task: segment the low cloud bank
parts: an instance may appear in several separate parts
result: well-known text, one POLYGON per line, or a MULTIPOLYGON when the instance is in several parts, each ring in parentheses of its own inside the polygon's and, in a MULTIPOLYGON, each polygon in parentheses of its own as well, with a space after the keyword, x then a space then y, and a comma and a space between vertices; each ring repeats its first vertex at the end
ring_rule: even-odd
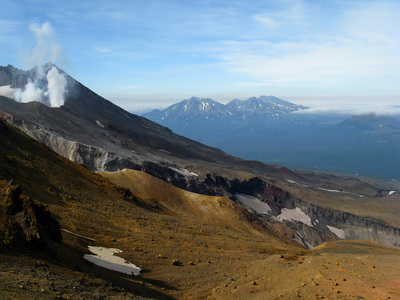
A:
POLYGON ((371 114, 391 116, 400 116, 400 105, 372 105, 352 104, 347 105, 339 105, 317 106, 308 108, 304 110, 292 112, 298 114, 325 114, 348 115, 360 115, 371 114))

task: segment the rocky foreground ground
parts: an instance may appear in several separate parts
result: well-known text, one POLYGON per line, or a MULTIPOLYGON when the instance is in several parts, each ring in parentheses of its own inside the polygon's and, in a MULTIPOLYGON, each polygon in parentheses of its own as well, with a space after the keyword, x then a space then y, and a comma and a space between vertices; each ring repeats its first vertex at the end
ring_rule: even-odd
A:
POLYGON ((228 243, 233 247, 231 251, 216 249, 212 242, 205 250, 183 251, 172 255, 159 244, 159 255, 152 246, 147 251, 133 250, 140 255, 131 255, 131 251, 126 251, 126 256, 135 257, 141 263, 144 270, 140 276, 123 275, 77 260, 72 260, 69 266, 64 262, 53 258, 19 255, 0 255, 0 294, 3 299, 134 299, 151 298, 166 299, 170 298, 183 299, 285 299, 301 298, 306 299, 399 299, 400 267, 398 251, 363 243, 332 244, 310 252, 298 253, 268 253, 268 251, 250 249, 245 244, 255 246, 251 243, 232 240, 228 243))

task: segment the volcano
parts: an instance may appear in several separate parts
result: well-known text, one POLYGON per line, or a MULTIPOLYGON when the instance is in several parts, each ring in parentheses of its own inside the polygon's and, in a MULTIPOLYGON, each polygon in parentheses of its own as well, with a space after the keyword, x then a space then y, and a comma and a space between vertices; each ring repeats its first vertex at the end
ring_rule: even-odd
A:
MULTIPOLYGON (((399 203, 392 199, 398 197, 396 184, 367 181, 361 178, 290 170, 286 168, 253 161, 248 161, 231 156, 218 149, 200 143, 176 134, 169 129, 144 118, 130 113, 95 93, 54 65, 48 64, 40 68, 44 73, 38 86, 44 90, 49 86, 48 73, 56 68, 57 72, 65 77, 67 84, 64 102, 58 107, 53 107, 46 102, 34 101, 23 103, 10 98, 10 90, 22 88, 29 82, 37 82, 37 69, 22 71, 9 66, 0 68, 0 84, 8 94, 0 97, 0 117, 59 154, 94 171, 113 172, 128 169, 143 172, 183 190, 205 195, 225 197, 247 209, 258 220, 275 228, 286 228, 293 241, 306 248, 311 248, 328 241, 344 239, 358 239, 372 241, 387 246, 400 246, 400 224, 396 211, 399 203), (266 213, 256 208, 266 205, 271 209, 266 213), (241 199, 253 199, 250 201, 241 201, 241 199)), ((133 189, 130 181, 111 176, 113 182, 128 189, 133 189)))

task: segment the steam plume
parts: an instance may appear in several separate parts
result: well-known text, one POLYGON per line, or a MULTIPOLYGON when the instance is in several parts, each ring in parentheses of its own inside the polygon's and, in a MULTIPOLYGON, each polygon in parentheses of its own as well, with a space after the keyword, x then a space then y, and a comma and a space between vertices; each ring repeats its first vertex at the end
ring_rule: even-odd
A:
MULTIPOLYGON (((64 54, 60 46, 54 41, 55 33, 50 23, 46 22, 41 25, 36 23, 32 23, 29 27, 29 31, 33 33, 35 37, 36 41, 36 45, 28 55, 24 58, 24 62, 31 68, 37 66, 41 66, 48 62, 56 63, 64 61, 64 54)), ((43 72, 42 74, 37 74, 40 76, 44 76, 43 72)))
POLYGON ((59 73, 56 67, 53 67, 47 74, 48 88, 48 92, 47 92, 49 99, 51 108, 52 107, 58 107, 64 104, 65 96, 66 92, 67 82, 65 75, 61 73, 59 73))
POLYGON ((45 61, 53 63, 61 60, 62 61, 64 57, 61 47, 56 43, 54 41, 55 32, 49 22, 46 22, 41 25, 34 23, 29 26, 29 30, 33 33, 36 39, 36 44, 29 55, 25 57, 24 62, 30 67, 36 67, 33 78, 29 78, 27 83, 24 88, 20 88, 15 91, 14 96, 15 100, 21 102, 38 101, 52 107, 58 107, 64 104, 66 93, 67 95, 67 79, 65 74, 59 72, 57 68, 54 65, 49 71, 49 68, 44 66, 45 61))
POLYGON ((19 101, 20 102, 25 102, 34 101, 43 102, 43 91, 39 88, 36 85, 31 79, 28 79, 28 82, 25 87, 24 90, 18 89, 16 90, 14 94, 15 100, 19 101))

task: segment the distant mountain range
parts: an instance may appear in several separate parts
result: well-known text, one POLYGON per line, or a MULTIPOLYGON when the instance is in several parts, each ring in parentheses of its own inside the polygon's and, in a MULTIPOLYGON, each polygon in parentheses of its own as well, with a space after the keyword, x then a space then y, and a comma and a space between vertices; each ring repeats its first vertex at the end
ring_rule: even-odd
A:
MULTIPOLYGON (((227 182, 220 176, 215 183, 210 176, 207 183, 225 187, 224 197, 215 197, 184 191, 142 172, 133 170, 94 173, 81 165, 68 161, 14 127, 0 119, 0 260, 1 264, 0 299, 68 298, 163 299, 203 299, 212 290, 223 290, 212 298, 224 298, 228 292, 225 282, 236 285, 228 288, 242 292, 234 298, 249 299, 249 288, 256 286, 256 298, 299 297, 293 290, 301 286, 301 295, 315 295, 315 284, 310 284, 323 265, 328 265, 318 282, 318 293, 334 297, 332 278, 346 276, 345 285, 340 280, 340 298, 353 298, 354 294, 369 297, 364 287, 374 285, 375 290, 391 295, 395 295, 397 286, 387 287, 385 280, 399 274, 392 263, 398 262, 399 250, 354 239, 370 240, 388 246, 399 247, 400 233, 398 214, 400 196, 394 191, 382 193, 380 197, 374 196, 378 189, 350 178, 345 179, 326 174, 310 175, 323 186, 309 187, 303 182, 286 179, 280 182, 290 193, 257 178, 239 181, 237 172, 235 180, 227 182), (110 252, 121 252, 124 257, 144 270, 139 274, 126 275, 130 264, 116 261, 110 252), (108 258, 87 255, 94 250, 108 254, 108 258), (332 179, 339 184, 341 190, 332 190, 332 179), (359 259, 367 255, 368 259, 369 269, 359 259), (303 199, 310 199, 312 203, 304 202, 295 196, 296 190, 303 199), (281 282, 273 291, 270 282, 281 282), (340 269, 332 266, 334 261, 340 261, 340 269), (310 250, 303 249, 307 246, 320 245, 310 250), (324 208, 331 200, 333 209, 324 208), (363 192, 363 197, 348 191, 363 192), (361 275, 366 286, 359 284, 361 275), (355 292, 353 285, 359 285, 360 289, 355 292), (352 241, 331 241, 344 238, 352 241), (344 208, 351 212, 337 210, 344 208)), ((23 125, 23 119, 16 124, 23 125)))
POLYGON ((400 122, 392 117, 369 114, 356 116, 336 114, 311 114, 306 112, 307 107, 294 104, 272 96, 262 96, 258 98, 253 97, 243 101, 235 99, 225 105, 210 99, 204 99, 193 97, 170 106, 162 111, 156 110, 142 115, 147 118, 169 128, 177 133, 221 149, 230 154, 247 159, 256 160, 285 166, 291 168, 342 173, 361 174, 389 179, 393 178, 400 179, 400 122))
MULTIPOLYGON (((57 153, 94 171, 117 171, 129 169, 146 173, 146 189, 136 176, 128 185, 125 179, 116 178, 115 183, 144 195, 150 210, 156 212, 162 210, 182 212, 182 216, 191 217, 186 213, 205 214, 204 222, 217 221, 207 211, 215 212, 215 206, 199 206, 196 196, 185 195, 180 199, 164 195, 171 193, 171 188, 159 190, 160 185, 150 175, 181 189, 199 194, 225 197, 224 202, 247 220, 258 224, 286 241, 310 248, 326 241, 344 238, 370 240, 391 246, 400 244, 397 210, 385 209, 385 214, 380 211, 381 207, 389 207, 393 197, 398 197, 395 183, 365 183, 357 177, 296 171, 280 166, 234 157, 218 149, 177 134, 169 129, 143 117, 131 114, 87 88, 53 64, 48 65, 28 71, 22 71, 9 66, 0 68, 0 104, 1 132, 0 184, 15 183, 41 200, 44 190, 52 198, 64 205, 74 200, 52 184, 40 179, 46 176, 61 185, 64 190, 83 195, 77 188, 81 186, 86 195, 85 185, 76 185, 63 178, 60 169, 67 164, 55 156, 47 154, 48 148, 40 144, 30 153, 26 148, 30 141, 15 145, 14 140, 25 139, 26 135, 8 135, 16 127, 57 153), (181 205, 188 197, 194 197, 193 204, 181 205), (19 102, 14 98, 18 90, 23 96, 19 102), (62 96, 62 101, 53 101, 52 96, 62 96), (342 230, 338 234, 332 231, 332 227, 342 230), (33 164, 41 156, 44 161, 33 164), (56 169, 52 164, 61 164, 56 169), (30 173, 24 172, 26 166, 30 173), (147 194, 151 186, 151 195, 147 194)), ((275 150, 277 158, 294 152, 305 165, 309 162, 301 157, 302 152, 318 159, 322 167, 344 164, 350 165, 352 158, 370 153, 355 151, 354 142, 361 143, 373 156, 373 164, 382 164, 382 170, 389 170, 385 160, 390 159, 393 167, 398 160, 393 160, 391 135, 377 130, 349 130, 333 117, 329 119, 299 114, 304 108, 273 97, 260 97, 242 101, 236 100, 225 106, 209 99, 190 99, 169 110, 164 119, 176 120, 175 124, 193 134, 202 132, 203 137, 252 157, 269 155, 275 150), (380 141, 375 148, 371 144, 370 135, 376 135, 380 141), (350 157, 343 156, 342 150, 347 151, 350 157), (337 155, 334 162, 329 155, 337 155), (351 135, 343 136, 348 131, 351 135)), ((223 222, 233 216, 230 210, 221 215, 223 222)), ((91 180, 93 174, 81 177, 91 180)), ((84 197, 88 202, 93 200, 89 195, 84 197)), ((84 213, 90 215, 94 212, 89 209, 84 213)), ((177 188, 175 195, 183 195, 177 188)), ((71 176, 77 169, 72 167, 71 176)), ((128 196, 127 191, 120 190, 128 196)))
POLYGON ((236 99, 225 105, 208 98, 203 98, 193 97, 187 100, 182 101, 169 107, 162 111, 155 110, 145 114, 143 116, 159 123, 182 123, 188 125, 194 122, 206 120, 211 121, 215 121, 219 123, 228 122, 233 123, 242 123, 251 122, 255 119, 268 117, 269 118, 279 118, 291 112, 305 109, 305 107, 288 102, 272 96, 262 96, 258 98, 253 97, 243 101, 236 99))
POLYGON ((363 115, 353 116, 345 120, 339 124, 339 128, 340 127, 348 129, 352 129, 366 131, 375 131, 379 132, 384 131, 389 132, 396 131, 400 131, 400 122, 393 118, 384 116, 380 116, 373 114, 365 114, 363 115))

